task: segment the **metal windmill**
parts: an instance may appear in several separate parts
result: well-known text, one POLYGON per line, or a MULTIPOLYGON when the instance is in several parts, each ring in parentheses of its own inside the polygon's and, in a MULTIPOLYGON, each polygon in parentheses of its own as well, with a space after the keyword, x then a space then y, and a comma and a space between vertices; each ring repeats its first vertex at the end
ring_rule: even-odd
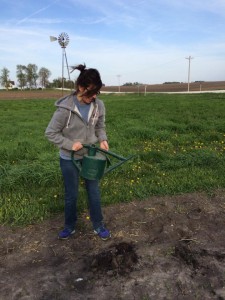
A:
POLYGON ((62 49, 62 93, 63 95, 64 87, 64 79, 65 81, 64 74, 64 58, 66 62, 66 64, 68 75, 69 81, 70 79, 70 75, 68 63, 67 58, 66 51, 66 47, 69 43, 69 37, 67 33, 63 32, 58 37, 50 36, 50 41, 53 42, 58 40, 58 42, 62 49))

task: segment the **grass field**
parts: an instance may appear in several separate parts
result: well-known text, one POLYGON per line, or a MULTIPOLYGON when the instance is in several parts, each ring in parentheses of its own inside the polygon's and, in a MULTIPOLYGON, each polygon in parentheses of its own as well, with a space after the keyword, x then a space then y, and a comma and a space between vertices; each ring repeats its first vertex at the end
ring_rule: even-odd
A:
MULTIPOLYGON (((101 180, 102 198, 103 205, 130 201, 134 199, 145 199, 152 195, 169 195, 199 191, 206 191, 210 193, 216 189, 225 187, 224 169, 225 165, 225 94, 184 94, 180 95, 150 94, 144 96, 132 95, 115 95, 100 95, 106 106, 106 120, 108 136, 110 144, 110 150, 126 157, 131 154, 137 154, 136 158, 130 161, 106 176, 101 180)), ((63 210, 63 188, 58 159, 58 150, 45 139, 44 132, 55 109, 53 100, 37 100, 17 100, 0 101, 1 132, 0 137, 0 223, 19 225, 37 222, 63 210)), ((86 196, 82 180, 80 181, 80 189, 79 208, 81 212, 86 207, 86 196)))

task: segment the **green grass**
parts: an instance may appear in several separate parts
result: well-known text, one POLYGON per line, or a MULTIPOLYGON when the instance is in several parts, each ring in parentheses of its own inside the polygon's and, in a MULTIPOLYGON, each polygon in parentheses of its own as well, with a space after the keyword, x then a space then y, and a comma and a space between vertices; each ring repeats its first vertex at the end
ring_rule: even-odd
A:
MULTIPOLYGON (((134 94, 124 95, 112 95, 100 95, 106 106, 106 119, 107 129, 110 145, 110 150, 126 157, 131 154, 138 154, 135 158, 107 175, 101 180, 102 200, 103 205, 121 202, 128 202, 134 199, 144 199, 152 195, 169 195, 199 191, 210 191, 225 187, 224 171, 225 167, 225 94, 183 94, 179 95, 151 94, 144 96, 139 96, 134 94)), ((22 225, 40 221, 54 214, 63 210, 63 187, 58 158, 58 149, 49 143, 44 136, 44 132, 55 109, 53 100, 30 100, 0 101, 1 132, 0 137, 0 223, 22 225)), ((80 211, 86 208, 86 193, 81 179, 80 189, 79 206, 80 211)))

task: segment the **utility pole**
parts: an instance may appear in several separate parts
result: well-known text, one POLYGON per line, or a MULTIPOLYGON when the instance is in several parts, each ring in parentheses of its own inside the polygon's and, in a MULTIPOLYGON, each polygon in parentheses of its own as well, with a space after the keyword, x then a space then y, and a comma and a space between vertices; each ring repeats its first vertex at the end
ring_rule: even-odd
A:
POLYGON ((117 75, 118 79, 118 91, 120 94, 120 79, 121 75, 117 75))
POLYGON ((189 60, 188 74, 188 92, 189 92, 190 78, 190 67, 191 59, 192 59, 194 58, 190 56, 185 58, 189 60))

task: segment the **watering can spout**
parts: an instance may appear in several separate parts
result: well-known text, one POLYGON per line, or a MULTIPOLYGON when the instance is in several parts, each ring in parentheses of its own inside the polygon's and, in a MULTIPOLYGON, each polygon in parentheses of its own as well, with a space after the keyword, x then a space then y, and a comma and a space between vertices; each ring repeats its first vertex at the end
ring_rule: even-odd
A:
POLYGON ((101 179, 103 175, 104 175, 112 171, 116 168, 134 157, 136 155, 132 155, 127 158, 125 158, 121 156, 110 151, 107 151, 98 147, 95 145, 87 145, 85 144, 82 146, 88 149, 88 154, 84 155, 82 162, 75 159, 74 158, 74 151, 72 151, 71 157, 72 161, 79 171, 81 176, 84 178, 91 180, 101 179), (108 156, 111 156, 117 159, 119 160, 116 164, 112 165, 108 156))

